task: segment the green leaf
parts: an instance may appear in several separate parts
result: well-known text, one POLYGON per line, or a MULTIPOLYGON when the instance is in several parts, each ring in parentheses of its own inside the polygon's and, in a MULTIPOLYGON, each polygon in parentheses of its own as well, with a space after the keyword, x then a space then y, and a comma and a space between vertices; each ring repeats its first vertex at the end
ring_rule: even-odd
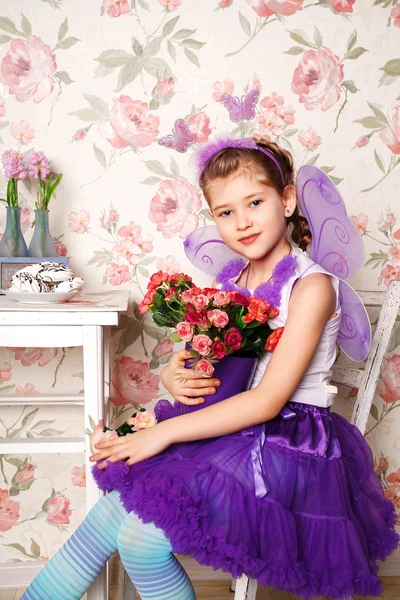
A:
POLYGON ((10 123, 7 121, 3 121, 5 122, 0 122, 0 130, 6 128, 10 123))
POLYGON ((9 455, 5 455, 4 458, 5 461, 17 467, 18 469, 22 467, 22 466, 26 461, 26 459, 24 460, 18 457, 19 456, 9 455))
POLYGON ((26 556, 30 557, 30 556, 22 545, 18 543, 11 543, 9 544, 4 544, 2 545, 12 547, 18 550, 26 556))
POLYGON ((31 24, 27 18, 22 14, 21 15, 21 27, 23 32, 28 36, 30 36, 32 33, 32 28, 31 24))
POLYGON ((98 113, 92 109, 87 108, 76 111, 74 111, 70 113, 69 114, 73 116, 76 116, 83 121, 89 121, 91 122, 100 120, 98 113))
POLYGON ((23 418, 21 423, 22 427, 25 427, 29 425, 33 420, 39 409, 39 407, 37 407, 23 418))
POLYGON ((163 180, 157 177, 149 177, 144 180, 140 182, 140 183, 148 185, 156 184, 162 181, 163 180))
POLYGON ((98 96, 86 94, 84 93, 83 95, 94 111, 102 118, 107 120, 109 117, 109 111, 108 104, 98 96))
POLYGON ((355 29, 354 31, 350 36, 348 40, 347 47, 347 52, 350 52, 351 50, 354 46, 357 40, 357 32, 355 29))
POLYGON ((154 256, 149 256, 151 257, 146 257, 140 261, 140 264, 146 266, 147 266, 153 263, 156 259, 156 257, 154 256))
POLYGON ((170 69, 168 65, 164 59, 155 57, 151 57, 153 58, 148 58, 144 60, 143 65, 144 69, 151 75, 157 79, 163 79, 170 74, 170 69))
POLYGON ((105 154, 101 149, 97 147, 95 143, 93 143, 93 148, 94 154, 96 158, 100 164, 105 170, 106 167, 106 158, 105 154))
POLYGON ((104 264, 108 265, 112 262, 113 258, 113 253, 107 249, 103 248, 103 250, 101 251, 94 250, 94 256, 89 260, 87 264, 90 265, 94 264, 98 267, 100 267, 104 265, 104 264))
POLYGON ((18 31, 14 23, 8 18, 4 17, 0 17, 0 29, 1 29, 10 33, 17 34, 18 34, 18 31))
POLYGON ((307 161, 307 165, 308 164, 314 165, 317 161, 320 155, 321 154, 316 154, 318 155, 315 155, 307 161))
POLYGON ((149 278, 150 278, 150 273, 143 267, 139 264, 138 266, 138 270, 144 277, 149 278))
POLYGON ((128 60, 124 65, 120 71, 118 81, 117 87, 115 90, 116 92, 121 91, 123 87, 132 82, 138 76, 142 69, 143 64, 141 59, 133 57, 128 60))
POLYGON ((182 41, 180 44, 183 46, 195 49, 201 49, 205 44, 205 43, 192 39, 189 38, 182 41))
POLYGON ((31 430, 34 430, 38 428, 52 424, 56 421, 54 420, 41 420, 31 427, 31 430))
POLYGON ((41 554, 41 550, 40 547, 36 541, 31 538, 31 553, 37 558, 39 558, 41 554))
POLYGON ((62 431, 54 429, 48 428, 49 429, 45 429, 40 432, 38 432, 38 435, 40 435, 44 437, 53 437, 58 436, 63 433, 62 431))
POLYGON ((297 46, 293 46, 288 50, 284 52, 284 54, 293 55, 298 55, 304 52, 304 48, 297 46))
POLYGON ((163 38, 160 36, 161 37, 154 38, 147 44, 143 51, 144 56, 148 58, 149 58, 155 55, 159 52, 163 38))
POLYGON ((189 37, 195 33, 196 33, 197 29, 192 30, 188 29, 181 29, 172 36, 172 39, 177 40, 181 40, 186 38, 189 37))
POLYGON ((132 59, 132 55, 122 50, 111 49, 105 51, 101 53, 99 57, 95 60, 105 66, 110 68, 114 68, 122 66, 132 59))
POLYGON ((347 52, 343 58, 343 60, 349 59, 352 60, 359 58, 362 55, 368 51, 364 48, 360 47, 356 48, 355 48, 349 52, 347 52))
POLYGON ((64 38, 68 31, 68 20, 66 17, 65 20, 63 22, 60 26, 58 33, 58 41, 60 42, 64 38))
POLYGON ((191 63, 195 64, 196 66, 200 67, 200 64, 197 55, 193 52, 187 48, 184 48, 184 52, 187 57, 191 63))
POLYGON ((137 0, 138 4, 145 10, 150 11, 150 9, 148 3, 144 0, 137 0))
POLYGON ((164 37, 170 34, 174 30, 175 26, 178 21, 180 17, 178 16, 169 21, 164 25, 162 30, 162 34, 164 37))
POLYGON ((378 411, 377 407, 373 404, 372 404, 370 409, 370 413, 373 418, 374 418, 377 422, 379 418, 378 411))
POLYGON ((355 93, 360 90, 358 89, 352 80, 346 80, 342 82, 341 86, 343 87, 352 93, 355 93))
POLYGON ((89 423, 93 431, 95 429, 96 425, 94 421, 92 416, 90 414, 88 417, 89 423))
POLYGON ((132 42, 131 40, 132 48, 136 56, 142 56, 143 52, 143 48, 142 46, 137 39, 133 36, 132 37, 132 42))
POLYGON ((12 37, 5 35, 1 34, 0 37, 0 44, 7 43, 12 40, 12 37))
POLYGON ((175 159, 171 156, 170 163, 170 170, 175 177, 179 177, 179 166, 175 159))
POLYGON ((316 26, 314 26, 314 41, 316 45, 320 48, 323 44, 323 40, 322 35, 316 26))
POLYGON ((309 47, 313 47, 313 46, 307 37, 305 33, 301 30, 294 30, 290 32, 290 36, 295 42, 309 47))
POLYGON ((169 337, 170 340, 174 343, 178 343, 182 342, 182 338, 175 332, 173 332, 169 337))
POLYGON ((379 168, 384 174, 386 173, 384 165, 382 160, 375 149, 374 151, 375 161, 379 168))
POLYGON ((242 28, 248 37, 251 37, 251 28, 250 23, 247 18, 243 16, 243 15, 239 10, 239 21, 242 28))
POLYGON ((330 178, 335 185, 339 185, 343 180, 343 178, 338 178, 334 176, 330 176, 330 178))
POLYGON ((63 71, 59 71, 55 73, 54 72, 54 76, 59 78, 62 82, 68 85, 72 83, 73 83, 73 81, 67 72, 63 71))
POLYGON ((359 123, 362 125, 367 128, 373 129, 378 128, 382 128, 382 124, 380 120, 375 117, 371 116, 367 116, 360 119, 355 120, 352 122, 359 123))
POLYGON ((170 55, 173 60, 176 61, 177 54, 176 49, 172 42, 169 39, 167 42, 167 48, 170 55))
POLYGON ((145 161, 145 164, 148 170, 149 170, 156 174, 164 176, 169 177, 169 175, 166 171, 160 161, 155 160, 151 160, 149 161, 145 161))
POLYGON ((60 42, 56 45, 55 49, 68 49, 74 45, 78 42, 82 41, 81 40, 75 37, 71 36, 71 37, 66 38, 60 42))
POLYGON ((158 109, 160 105, 158 101, 157 102, 154 98, 150 101, 149 105, 149 109, 151 110, 155 110, 158 109))
POLYGON ((396 77, 400 76, 400 58, 398 59, 394 59, 387 61, 383 67, 379 69, 382 70, 388 75, 396 77))
POLYGON ((123 332, 120 338, 119 346, 116 352, 118 354, 120 354, 126 350, 129 346, 133 345, 143 332, 144 326, 142 322, 134 320, 131 320, 129 325, 123 332))
POLYGON ((390 125, 386 116, 377 106, 367 101, 368 104, 371 109, 376 117, 381 121, 382 125, 387 126, 389 127, 390 125))

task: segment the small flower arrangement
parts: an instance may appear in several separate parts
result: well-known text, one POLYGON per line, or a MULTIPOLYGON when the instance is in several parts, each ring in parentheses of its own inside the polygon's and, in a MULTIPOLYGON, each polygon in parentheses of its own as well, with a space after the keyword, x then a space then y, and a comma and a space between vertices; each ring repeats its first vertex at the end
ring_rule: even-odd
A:
POLYGON ((169 337, 174 342, 186 341, 190 347, 192 368, 206 376, 211 376, 215 370, 212 364, 235 352, 248 353, 254 352, 260 355, 266 350, 271 351, 275 348, 282 334, 283 328, 272 330, 268 324, 268 320, 278 315, 280 311, 275 307, 271 307, 267 301, 254 297, 247 298, 239 292, 223 291, 213 288, 199 288, 194 285, 191 278, 182 273, 171 275, 160 271, 151 276, 145 297, 139 307, 140 313, 151 312, 154 321, 157 325, 176 329, 169 337))
POLYGON ((32 151, 29 158, 27 168, 29 176, 37 180, 37 200, 35 204, 37 210, 48 210, 49 203, 56 189, 60 183, 63 176, 63 174, 57 174, 50 171, 48 158, 46 156, 42 151, 32 151))
POLYGON ((23 180, 27 175, 27 169, 23 157, 21 153, 10 149, 2 153, 2 162, 5 174, 8 179, 6 194, 6 199, 0 199, 10 207, 19 208, 18 187, 18 181, 23 180))
POLYGON ((92 451, 96 452, 95 444, 99 443, 100 441, 104 439, 108 440, 127 435, 143 429, 149 428, 153 426, 158 422, 153 411, 141 408, 137 411, 135 411, 129 419, 115 430, 112 430, 104 425, 104 423, 102 419, 95 428, 91 439, 92 451))

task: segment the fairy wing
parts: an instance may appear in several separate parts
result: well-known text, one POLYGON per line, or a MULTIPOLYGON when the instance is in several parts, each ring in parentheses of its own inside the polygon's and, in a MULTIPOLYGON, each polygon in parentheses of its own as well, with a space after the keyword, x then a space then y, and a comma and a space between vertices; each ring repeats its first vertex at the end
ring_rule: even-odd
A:
POLYGON ((230 249, 221 238, 215 226, 211 225, 198 228, 186 238, 184 242, 184 246, 185 252, 188 258, 197 268, 213 277, 231 260, 237 258, 242 258, 241 256, 230 249))
POLYGON ((310 258, 326 270, 339 278, 339 295, 342 311, 342 317, 337 342, 342 351, 357 363, 364 360, 368 354, 371 343, 371 328, 369 318, 365 308, 359 296, 349 284, 344 281, 356 273, 362 265, 364 256, 362 240, 346 211, 345 205, 338 189, 325 172, 312 165, 305 165, 299 169, 296 184, 297 197, 303 214, 307 219, 312 233, 312 241, 310 247, 310 258))

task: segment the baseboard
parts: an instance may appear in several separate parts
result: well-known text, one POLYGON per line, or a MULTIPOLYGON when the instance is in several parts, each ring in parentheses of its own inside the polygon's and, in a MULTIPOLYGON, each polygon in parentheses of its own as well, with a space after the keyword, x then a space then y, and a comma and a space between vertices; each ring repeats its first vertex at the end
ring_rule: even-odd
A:
POLYGON ((378 561, 379 571, 379 575, 384 577, 385 576, 395 576, 399 577, 400 573, 400 551, 398 550, 383 562, 378 561))

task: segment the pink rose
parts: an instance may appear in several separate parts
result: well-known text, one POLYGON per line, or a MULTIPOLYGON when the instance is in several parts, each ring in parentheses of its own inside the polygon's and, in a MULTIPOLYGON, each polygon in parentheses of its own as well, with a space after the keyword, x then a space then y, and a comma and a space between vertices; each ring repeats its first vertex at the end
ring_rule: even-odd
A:
POLYGON ((217 291, 214 297, 214 304, 217 305, 221 306, 225 306, 231 302, 232 297, 230 293, 231 292, 223 291, 217 291))
POLYGON ((213 355, 217 360, 221 360, 222 358, 226 356, 226 348, 222 341, 218 340, 217 340, 212 344, 211 349, 211 351, 213 355))
POLYGON ((119 17, 121 15, 126 14, 130 12, 130 4, 128 0, 103 0, 103 5, 106 10, 108 15, 113 18, 119 17))
POLYGON ((128 96, 122 95, 114 101, 114 105, 111 111, 110 118, 110 122, 103 122, 98 126, 102 134, 114 148, 124 148, 130 145, 141 147, 145 147, 156 141, 158 134, 159 118, 149 113, 148 104, 138 100, 134 101, 128 96))
POLYGON ((135 429, 138 430, 149 428, 154 426, 157 422, 156 416, 155 416, 154 412, 150 410, 146 410, 146 412, 142 411, 137 413, 136 417, 127 421, 133 421, 133 423, 128 423, 134 425, 135 429))
POLYGON ((115 406, 123 406, 130 403, 145 404, 149 402, 155 398, 159 389, 159 376, 150 373, 148 364, 139 360, 135 361, 130 357, 124 356, 120 359, 116 359, 112 376, 113 392, 111 400, 115 406))
POLYGON ((9 87, 10 94, 15 94, 17 101, 22 102, 32 98, 36 104, 45 98, 53 91, 54 83, 53 74, 57 68, 55 57, 51 50, 50 46, 46 45, 38 36, 33 36, 28 39, 15 39, 11 42, 9 50, 3 59, 0 68, 0 81, 9 87))
POLYGON ((155 349, 154 351, 155 355, 159 358, 162 358, 169 355, 173 352, 173 343, 170 339, 166 339, 158 345, 155 349))
POLYGON ((228 346, 233 350, 239 350, 241 346, 242 340, 242 334, 237 328, 233 327, 224 335, 224 340, 227 346, 228 346))
POLYGON ((20 503, 9 499, 9 494, 8 490, 4 489, 0 489, 0 532, 4 532, 7 531, 17 524, 20 517, 19 508, 20 510, 20 503))
POLYGON ((203 358, 201 359, 195 363, 194 369, 195 371, 200 373, 207 377, 211 377, 212 376, 214 372, 214 368, 210 362, 207 359, 203 358))
POLYGON ((17 486, 21 486, 26 483, 33 480, 34 478, 34 470, 35 468, 33 464, 28 464, 16 473, 13 479, 13 485, 17 486))
POLYGON ((161 104, 165 104, 169 102, 172 97, 174 93, 174 79, 171 75, 170 77, 161 80, 157 84, 152 92, 153 98, 161 104))
POLYGON ((4 98, 0 97, 0 118, 4 117, 6 112, 5 110, 6 100, 4 98))
POLYGON ((37 363, 41 367, 46 366, 51 360, 57 356, 59 352, 58 348, 10 348, 8 349, 15 353, 15 360, 20 360, 23 366, 30 366, 37 363))
POLYGON ((4 363, 0 363, 0 381, 8 381, 10 380, 12 376, 11 372, 12 368, 11 364, 8 362, 2 362, 4 363))
POLYGON ((94 453, 98 451, 95 447, 100 441, 105 440, 110 440, 118 438, 117 432, 113 430, 104 431, 104 421, 100 420, 96 426, 91 437, 91 444, 92 452, 94 453))
POLYGON ((211 340, 208 336, 203 334, 200 334, 193 337, 192 344, 193 349, 203 356, 205 356, 209 354, 212 341, 211 340))
POLYGON ((208 315, 212 322, 215 327, 219 328, 224 328, 229 322, 229 318, 226 312, 222 311, 218 309, 213 309, 215 310, 209 311, 208 315))
POLYGON ((263 17, 268 17, 274 14, 278 14, 286 16, 290 16, 302 9, 303 0, 248 0, 248 4, 251 6, 258 16, 263 17))
POLYGON ((344 69, 338 57, 328 48, 323 47, 316 50, 313 49, 305 51, 302 59, 294 73, 291 87, 294 92, 299 95, 299 99, 300 103, 304 103, 307 110, 314 110, 320 106, 323 111, 327 110, 340 99, 341 88, 339 84, 344 80, 344 69))
POLYGON ((203 112, 198 112, 189 117, 188 122, 189 129, 196 137, 196 142, 204 142, 208 140, 209 136, 212 132, 209 126, 210 124, 210 120, 208 116, 203 112))
POLYGON ((321 137, 317 133, 316 129, 312 128, 308 128, 307 132, 304 130, 300 130, 298 137, 300 143, 306 148, 311 151, 315 151, 321 144, 321 137))
POLYGON ((385 359, 382 373, 382 377, 379 381, 376 391, 386 403, 393 403, 400 399, 400 354, 395 354, 385 359))
POLYGON ((57 494, 52 498, 51 498, 44 503, 43 509, 47 514, 47 521, 52 524, 57 525, 67 525, 70 523, 69 518, 73 512, 70 509, 70 501, 65 495, 61 494, 57 494))
POLYGON ((115 286, 118 286, 122 284, 131 280, 131 274, 128 265, 120 265, 116 263, 111 263, 106 269, 105 273, 109 278, 110 283, 115 286))
POLYGON ((73 486, 82 487, 86 487, 86 467, 84 463, 81 467, 77 466, 72 469, 72 473, 71 482, 73 486))
POLYGON ((392 153, 396 155, 400 154, 400 105, 394 106, 393 113, 392 124, 391 128, 386 128, 382 129, 379 133, 381 139, 384 143, 390 149, 392 153))
POLYGON ((351 219, 354 225, 358 231, 360 235, 364 235, 366 231, 368 226, 369 221, 369 217, 363 213, 361 213, 357 216, 351 216, 351 219))
POLYGON ((390 15, 393 19, 393 22, 394 26, 400 28, 400 2, 398 2, 392 9, 390 15))
POLYGON ((63 256, 67 256, 67 254, 68 250, 66 245, 61 241, 59 240, 54 241, 57 253, 57 256, 61 257, 63 256))
POLYGON ((193 297, 193 291, 190 289, 186 289, 188 290, 184 290, 181 295, 182 299, 185 303, 188 303, 192 301, 193 297))
POLYGON ((200 294, 196 296, 193 296, 191 302, 197 310, 201 310, 206 307, 209 303, 209 300, 207 296, 203 294, 200 294))
POLYGON ((216 81, 213 85, 213 89, 215 90, 212 96, 216 102, 222 102, 221 97, 224 94, 232 95, 234 90, 234 85, 232 81, 226 78, 223 82, 216 81))
POLYGON ((185 341, 189 341, 192 339, 193 335, 193 327, 189 323, 183 322, 181 322, 177 324, 177 333, 181 339, 185 341))
POLYGON ((199 191, 193 186, 184 177, 179 177, 175 180, 165 180, 161 182, 157 193, 153 198, 150 205, 149 217, 151 221, 157 224, 157 230, 162 232, 165 238, 171 238, 179 234, 180 238, 184 239, 198 227, 199 218, 197 212, 201 209, 202 203, 199 191))
POLYGON ((80 209, 79 213, 75 212, 71 212, 68 217, 69 221, 68 227, 69 231, 74 233, 81 234, 88 232, 88 227, 90 220, 90 214, 84 209, 80 209))
POLYGON ((35 135, 35 130, 30 127, 30 123, 26 120, 22 120, 19 124, 13 122, 10 127, 10 133, 16 140, 20 141, 24 144, 28 144, 34 139, 35 135))
POLYGON ((336 12, 343 13, 349 13, 353 12, 353 5, 355 4, 355 0, 332 0, 331 6, 336 12))

